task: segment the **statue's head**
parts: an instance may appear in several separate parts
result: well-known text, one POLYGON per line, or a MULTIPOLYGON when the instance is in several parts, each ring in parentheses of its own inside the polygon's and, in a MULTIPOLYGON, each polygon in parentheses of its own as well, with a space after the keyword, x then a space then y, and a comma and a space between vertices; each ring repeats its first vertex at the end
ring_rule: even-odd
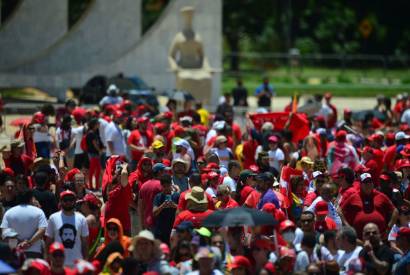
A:
POLYGON ((190 6, 186 6, 181 8, 181 14, 184 19, 185 23, 187 24, 191 24, 192 22, 193 16, 195 11, 194 7, 190 6))

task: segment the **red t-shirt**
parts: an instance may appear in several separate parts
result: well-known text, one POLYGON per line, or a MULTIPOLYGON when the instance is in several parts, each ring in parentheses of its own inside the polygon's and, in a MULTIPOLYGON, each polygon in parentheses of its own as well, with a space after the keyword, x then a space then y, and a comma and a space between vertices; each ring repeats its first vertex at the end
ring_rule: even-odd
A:
POLYGON ((236 140, 239 142, 241 141, 242 135, 241 129, 239 125, 235 123, 232 123, 232 129, 233 135, 234 135, 236 140))
MULTIPOLYGON (((143 135, 138 131, 140 130, 133 130, 130 135, 128 139, 128 143, 137 146, 143 146, 147 148, 150 146, 153 140, 153 134, 149 131, 145 132, 147 133, 143 135), (143 143, 143 137, 145 137, 145 142, 146 144, 143 143)), ((138 162, 141 158, 145 152, 141 151, 133 150, 131 148, 130 152, 131 150, 132 159, 138 162)))
POLYGON ((129 213, 128 209, 130 203, 132 199, 132 192, 131 187, 128 183, 124 188, 121 184, 117 184, 108 194, 108 200, 105 207, 105 222, 112 218, 117 218, 121 223, 124 229, 129 232, 131 229, 131 225, 129 213))
POLYGON ((392 145, 385 150, 385 152, 383 160, 384 165, 388 171, 393 170, 394 168, 397 145, 392 145))
POLYGON ((328 216, 327 215, 323 221, 316 221, 315 224, 315 230, 322 233, 326 231, 333 230, 337 230, 337 226, 334 220, 328 216))
POLYGON ((376 224, 379 228, 381 233, 384 234, 386 230, 387 224, 395 207, 390 200, 386 195, 374 189, 369 196, 365 196, 361 191, 352 195, 341 204, 340 206, 347 221, 351 225, 355 228, 357 232, 359 237, 361 237, 363 228, 367 223, 372 222, 376 224))
POLYGON ((227 209, 232 208, 239 207, 239 205, 234 199, 230 198, 229 198, 228 202, 226 204, 222 203, 221 204, 219 208, 220 209, 227 209))
POLYGON ((204 219, 214 211, 209 209, 204 212, 194 212, 189 210, 185 210, 181 212, 177 215, 174 223, 173 228, 176 228, 178 225, 184 221, 190 221, 192 222, 194 227, 196 228, 200 228, 204 219))
POLYGON ((162 191, 162 187, 160 181, 156 179, 151 179, 142 184, 139 194, 139 198, 144 206, 144 225, 146 228, 150 228, 154 225, 153 214, 153 202, 155 195, 162 191))
POLYGON ((250 208, 257 208, 257 206, 261 197, 261 192, 260 194, 257 190, 253 191, 249 194, 244 203, 244 205, 250 208))
MULTIPOLYGON (((186 210, 187 205, 186 194, 192 190, 190 189, 187 190, 182 192, 180 195, 178 203, 178 209, 179 211, 186 210)), ((208 209, 212 210, 216 209, 215 208, 212 196, 209 193, 205 192, 206 197, 207 195, 208 205, 208 209)))
POLYGON ((341 196, 339 201, 339 205, 343 204, 345 200, 349 198, 349 197, 355 193, 357 193, 359 189, 353 187, 353 186, 344 189, 340 188, 339 191, 339 192, 341 196))
POLYGON ((379 185, 379 177, 381 173, 381 170, 379 170, 379 166, 375 160, 373 159, 369 159, 364 165, 369 169, 369 173, 371 174, 373 182, 374 182, 376 187, 379 185))

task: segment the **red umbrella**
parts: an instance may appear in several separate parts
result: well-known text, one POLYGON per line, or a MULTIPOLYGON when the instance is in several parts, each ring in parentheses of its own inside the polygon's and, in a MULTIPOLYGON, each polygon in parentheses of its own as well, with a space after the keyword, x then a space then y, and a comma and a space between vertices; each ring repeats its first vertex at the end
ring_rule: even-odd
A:
POLYGON ((9 125, 17 127, 23 126, 22 125, 30 123, 32 119, 31 117, 19 117, 21 118, 17 118, 11 121, 10 121, 9 125))

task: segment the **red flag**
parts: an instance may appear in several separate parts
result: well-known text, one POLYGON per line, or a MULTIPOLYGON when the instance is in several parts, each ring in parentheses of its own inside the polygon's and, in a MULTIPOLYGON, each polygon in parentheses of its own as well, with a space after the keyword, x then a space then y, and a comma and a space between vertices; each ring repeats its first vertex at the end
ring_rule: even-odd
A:
MULTIPOLYGON (((250 118, 258 130, 260 129, 264 122, 271 122, 276 130, 282 130, 289 118, 289 112, 272 112, 274 113, 254 114, 250 115, 250 118)), ((293 136, 292 142, 298 142, 304 139, 308 135, 310 131, 309 122, 304 114, 300 113, 293 113, 288 129, 292 132, 293 136)))

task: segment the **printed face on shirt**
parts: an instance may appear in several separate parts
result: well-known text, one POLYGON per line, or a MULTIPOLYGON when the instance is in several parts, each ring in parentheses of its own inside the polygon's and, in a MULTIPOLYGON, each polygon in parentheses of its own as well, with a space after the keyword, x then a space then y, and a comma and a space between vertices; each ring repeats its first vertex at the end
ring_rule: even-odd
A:
POLYGON ((71 249, 74 247, 76 238, 77 232, 76 228, 71 224, 67 224, 66 222, 59 230, 59 235, 65 248, 71 249))

